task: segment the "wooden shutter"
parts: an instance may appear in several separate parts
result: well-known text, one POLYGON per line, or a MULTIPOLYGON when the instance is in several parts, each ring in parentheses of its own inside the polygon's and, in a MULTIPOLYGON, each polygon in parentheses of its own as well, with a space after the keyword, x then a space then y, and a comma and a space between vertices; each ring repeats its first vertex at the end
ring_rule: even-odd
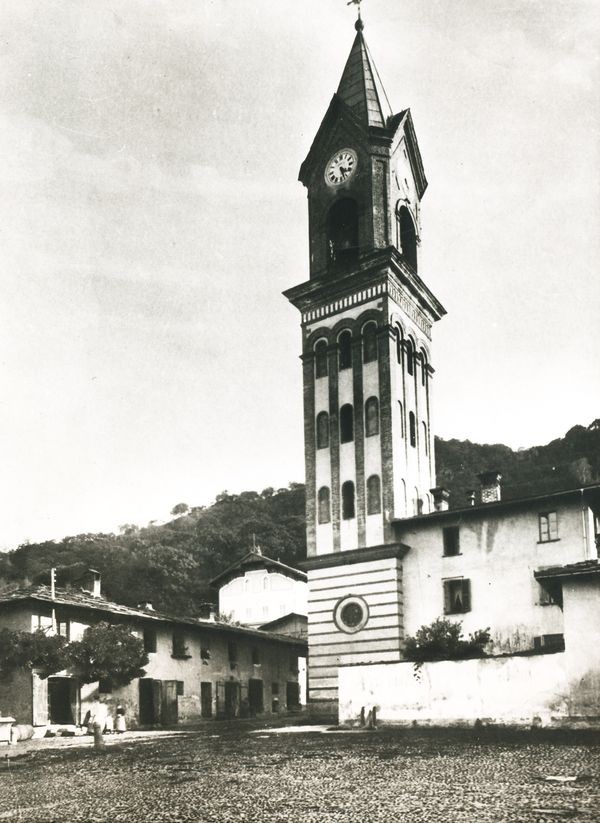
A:
POLYGON ((467 612, 471 610, 471 602, 470 579, 463 579, 462 584, 462 594, 463 612, 467 612))

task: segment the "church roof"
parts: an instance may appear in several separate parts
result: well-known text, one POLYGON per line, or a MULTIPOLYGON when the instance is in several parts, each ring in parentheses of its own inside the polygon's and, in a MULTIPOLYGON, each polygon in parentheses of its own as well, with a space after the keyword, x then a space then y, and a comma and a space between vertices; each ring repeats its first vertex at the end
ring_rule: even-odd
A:
POLYGON ((374 126, 384 128, 388 118, 392 113, 384 90, 366 44, 362 30, 362 23, 358 20, 357 32, 336 93, 350 109, 360 123, 365 126, 374 126))

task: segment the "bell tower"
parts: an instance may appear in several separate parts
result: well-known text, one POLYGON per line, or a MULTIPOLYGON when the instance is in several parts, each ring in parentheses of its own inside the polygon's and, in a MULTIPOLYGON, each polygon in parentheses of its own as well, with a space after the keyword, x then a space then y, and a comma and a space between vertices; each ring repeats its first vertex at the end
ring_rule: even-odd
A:
POLYGON ((391 520, 433 511, 431 489, 435 484, 432 413, 432 326, 446 311, 422 280, 420 268, 420 203, 428 185, 409 109, 393 114, 363 35, 364 25, 359 14, 354 41, 339 84, 298 176, 308 192, 310 262, 309 280, 283 293, 301 313, 304 410, 307 532, 309 587, 318 611, 309 617, 310 685, 312 699, 335 700, 338 662, 369 662, 399 659, 402 634, 401 565, 402 549, 395 540, 391 520), (367 638, 377 625, 387 629, 386 640, 375 654, 367 638), (383 623, 376 618, 386 585, 390 589, 383 623))

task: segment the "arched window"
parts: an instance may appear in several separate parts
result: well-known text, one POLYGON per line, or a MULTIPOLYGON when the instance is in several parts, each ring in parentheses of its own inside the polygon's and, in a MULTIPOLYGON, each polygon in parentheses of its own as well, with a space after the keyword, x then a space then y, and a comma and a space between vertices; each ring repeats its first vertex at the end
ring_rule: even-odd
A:
POLYGON ((410 411, 409 414, 409 440, 412 447, 416 447, 416 424, 414 412, 410 411))
POLYGON ((352 333, 348 330, 341 333, 338 338, 339 356, 339 369, 341 370, 352 367, 352 333))
POLYGON ((396 211, 398 236, 398 243, 399 249, 407 263, 417 272, 417 243, 416 232, 413 220, 407 207, 403 205, 396 211))
POLYGON ((316 421, 317 449, 327 448, 329 445, 329 416, 326 411, 322 411, 317 416, 316 421))
POLYGON ((377 397, 373 396, 366 401, 365 408, 365 434, 367 437, 379 434, 379 405, 377 397))
POLYGON ((415 350, 413 342, 410 337, 406 339, 405 344, 406 370, 409 375, 414 375, 414 368, 415 350))
POLYGON ((316 378, 324 377, 328 375, 327 348, 327 340, 319 340, 316 345, 314 350, 315 354, 315 370, 316 378))
POLYGON ((329 210, 327 217, 327 229, 328 257, 330 265, 341 265, 354 262, 358 256, 358 207, 356 201, 350 198, 343 198, 336 201, 329 210))
POLYGON ((351 404, 346 404, 341 407, 339 416, 340 424, 340 442, 343 443, 352 442, 354 438, 353 411, 353 408, 351 404))
POLYGON ((366 363, 376 361, 378 356, 377 343, 377 328, 376 323, 373 322, 366 324, 363 330, 363 362, 366 363))
POLYGON ((395 330, 396 338, 396 346, 397 360, 398 364, 402 365, 403 359, 403 343, 404 339, 402 330, 400 326, 396 326, 395 330))
POLYGON ((370 515, 381 513, 381 485, 379 475, 371 475, 367 481, 367 514, 370 515))
POLYGON ((421 381, 423 386, 426 386, 427 382, 428 374, 428 365, 427 354, 422 348, 420 353, 421 369, 421 381))
POLYGON ((351 481, 347 481, 342 484, 341 490, 342 498, 342 518, 346 520, 355 518, 355 496, 354 483, 351 481))
POLYGON ((405 436, 405 426, 404 411, 402 402, 398 400, 398 405, 400 425, 400 434, 403 439, 405 436))
POLYGON ((329 523, 331 518, 330 515, 330 493, 329 488, 324 486, 319 489, 318 494, 318 523, 321 524, 329 523))
POLYGON ((423 440, 425 453, 427 456, 428 452, 428 434, 427 425, 423 420, 422 424, 423 436, 423 440))
POLYGON ((413 506, 413 515, 419 515, 423 513, 423 502, 419 495, 419 490, 415 487, 414 491, 413 506))

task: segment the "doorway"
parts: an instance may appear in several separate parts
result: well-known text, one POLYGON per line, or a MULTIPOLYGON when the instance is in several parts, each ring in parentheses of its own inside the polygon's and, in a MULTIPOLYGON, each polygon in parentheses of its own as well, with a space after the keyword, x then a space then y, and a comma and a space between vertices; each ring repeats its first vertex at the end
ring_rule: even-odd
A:
POLYGON ((248 696, 249 710, 251 716, 262 713, 264 709, 263 694, 263 681, 260 679, 250 679, 249 682, 248 696))
POLYGON ((239 716, 240 712, 240 683, 233 681, 226 681, 224 685, 225 687, 225 716, 228 718, 234 718, 239 716))
POLYGON ((212 717, 212 682, 201 682, 201 717, 212 717))
POLYGON ((50 677, 48 680, 48 719, 50 723, 64 725, 75 725, 77 722, 78 706, 78 690, 76 682, 72 678, 66 677, 50 677))
POLYGON ((150 678, 141 678, 139 681, 139 720, 141 725, 157 725, 160 721, 161 699, 161 682, 150 678))
POLYGON ((177 701, 178 685, 178 681, 174 680, 166 680, 162 682, 162 703, 161 720, 164 725, 175 725, 178 721, 178 705, 177 701))

